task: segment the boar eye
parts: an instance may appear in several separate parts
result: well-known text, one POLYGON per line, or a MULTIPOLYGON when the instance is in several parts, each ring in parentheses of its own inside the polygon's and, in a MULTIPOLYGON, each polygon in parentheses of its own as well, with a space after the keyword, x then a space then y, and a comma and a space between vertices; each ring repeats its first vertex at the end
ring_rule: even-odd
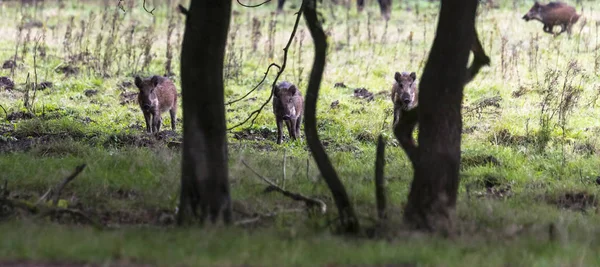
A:
POLYGON ((292 99, 291 98, 287 101, 290 103, 292 103, 292 99))

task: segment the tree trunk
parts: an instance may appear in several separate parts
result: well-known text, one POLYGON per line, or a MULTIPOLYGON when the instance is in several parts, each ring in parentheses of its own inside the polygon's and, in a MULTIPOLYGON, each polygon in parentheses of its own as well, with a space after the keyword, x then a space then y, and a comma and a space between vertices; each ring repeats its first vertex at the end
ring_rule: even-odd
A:
POLYGON ((415 172, 404 215, 406 221, 417 228, 438 231, 448 230, 451 226, 453 212, 455 207, 459 182, 459 175, 462 122, 461 111, 464 84, 474 77, 480 66, 474 66, 489 62, 476 38, 475 25, 475 16, 478 0, 442 0, 441 9, 436 35, 419 87, 419 106, 417 110, 408 113, 396 126, 395 133, 413 164, 415 172), (468 72, 466 68, 470 50, 474 50, 476 56, 483 54, 487 60, 479 58, 468 72), (417 117, 419 126, 418 147, 412 141, 412 133, 417 117))
POLYGON ((316 6, 316 0, 304 0, 302 4, 304 5, 304 16, 308 28, 314 41, 315 49, 315 56, 306 93, 305 114, 305 134, 307 143, 320 171, 330 190, 337 206, 342 231, 346 233, 357 233, 360 229, 358 221, 345 189, 330 161, 319 139, 316 121, 316 109, 320 86, 322 78, 326 60, 327 43, 325 34, 317 17, 316 6))
POLYGON ((228 162, 225 111, 224 104, 223 63, 231 13, 231 1, 209 0, 192 0, 189 9, 186 13, 186 21, 181 56, 181 76, 183 107, 183 151, 180 205, 177 223, 182 224, 190 219, 190 212, 203 223, 208 216, 214 224, 222 214, 225 224, 231 221, 230 199, 228 177, 228 162))

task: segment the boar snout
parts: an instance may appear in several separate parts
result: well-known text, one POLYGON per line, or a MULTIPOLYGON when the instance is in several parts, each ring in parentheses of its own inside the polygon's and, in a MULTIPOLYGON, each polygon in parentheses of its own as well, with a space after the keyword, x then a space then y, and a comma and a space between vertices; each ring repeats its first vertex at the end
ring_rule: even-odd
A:
POLYGON ((151 105, 147 104, 143 104, 143 107, 142 107, 144 111, 149 111, 151 109, 151 105))
POLYGON ((290 120, 291 118, 291 116, 289 115, 283 115, 282 119, 283 117, 283 120, 290 120))
POLYGON ((523 16, 522 19, 526 20, 524 21, 529 21, 530 19, 528 15, 527 14, 523 16))

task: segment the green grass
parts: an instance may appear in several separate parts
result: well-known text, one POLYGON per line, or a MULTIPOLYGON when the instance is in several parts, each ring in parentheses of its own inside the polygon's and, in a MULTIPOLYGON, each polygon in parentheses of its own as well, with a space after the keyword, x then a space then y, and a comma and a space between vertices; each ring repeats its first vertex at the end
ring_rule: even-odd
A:
MULTIPOLYGON (((0 151, 9 146, 18 148, 0 154, 0 181, 6 180, 11 196, 34 201, 84 162, 88 166, 63 192, 62 199, 98 218, 110 213, 110 224, 117 229, 99 231, 87 226, 57 223, 23 216, 0 218, 0 260, 77 261, 104 263, 121 260, 164 265, 301 265, 402 263, 441 266, 598 266, 598 184, 600 111, 595 101, 600 90, 600 31, 594 1, 582 1, 577 8, 588 21, 575 24, 571 39, 564 35, 555 38, 542 32, 541 22, 523 22, 520 18, 530 7, 531 2, 515 1, 499 3, 499 8, 480 7, 477 19, 478 34, 492 62, 465 89, 464 105, 463 162, 454 236, 447 238, 408 232, 400 221, 412 178, 412 167, 390 130, 392 104, 389 97, 394 71, 415 71, 420 78, 436 28, 438 5, 427 1, 396 2, 387 28, 374 1, 361 13, 324 2, 325 29, 329 36, 329 53, 317 109, 317 124, 320 137, 366 228, 373 227, 374 209, 373 182, 376 140, 379 134, 386 136, 386 178, 391 219, 376 239, 358 239, 333 236, 328 223, 336 217, 334 205, 303 140, 276 145, 276 127, 270 102, 252 126, 248 124, 229 132, 230 174, 235 220, 242 220, 254 213, 279 213, 276 217, 263 219, 256 225, 225 229, 175 228, 157 223, 162 214, 172 214, 178 202, 181 152, 144 133, 144 118, 135 101, 124 103, 123 94, 137 92, 135 86, 127 87, 135 75, 147 76, 165 73, 168 16, 173 15, 175 25, 172 37, 174 81, 180 91, 179 57, 184 18, 166 5, 157 6, 154 16, 144 12, 139 3, 123 12, 113 6, 69 1, 62 10, 55 2, 21 9, 13 3, 3 3, 0 10, 1 34, 7 38, 0 42, 0 61, 13 59, 17 40, 19 45, 14 78, 9 69, 0 69, 0 75, 15 80, 15 90, 0 89, 0 104, 8 113, 31 112, 36 118, 0 122, 0 151), (275 193, 263 193, 266 185, 240 162, 244 161, 261 174, 282 185, 284 153, 286 157, 286 189, 324 200, 328 207, 327 215, 308 217, 302 205, 275 193), (541 128, 540 118, 558 110, 567 71, 567 85, 580 91, 562 129, 558 113, 553 116, 547 128, 541 128), (37 71, 37 82, 50 81, 53 87, 35 93, 26 91, 26 76, 33 82, 37 71), (355 98, 352 89, 363 87, 376 94, 373 102, 355 98), (44 21, 44 28, 18 30, 18 24, 32 20, 44 21), (500 96, 499 106, 474 109, 482 100, 500 96), (79 67, 78 75, 67 76, 57 71, 62 66, 79 67), (47 47, 45 57, 38 53, 33 61, 35 41, 41 46, 47 47), (144 69, 144 50, 149 43, 152 59, 144 69), (81 61, 68 58, 87 52, 93 56, 81 61), (116 17, 115 43, 109 42, 115 13, 116 17), (548 89, 546 107, 542 115, 543 91, 548 89), (491 156, 500 164, 487 164, 482 160, 491 156), (98 90, 98 94, 86 97, 85 90, 98 90), (491 181, 497 183, 492 189, 484 187, 491 181), (550 239, 550 224, 557 229, 550 239), (333 86, 342 81, 348 88, 333 86), (133 44, 129 36, 134 26, 133 44)), ((293 26, 296 3, 287 3, 285 14, 273 17, 274 4, 248 10, 235 3, 225 64, 226 102, 240 97, 258 83, 271 62, 281 63, 284 47, 293 26), (253 17, 262 23, 253 33, 253 17), (259 36, 254 52, 252 37, 259 36)), ((280 80, 292 81, 305 93, 314 49, 303 19, 288 53, 288 65, 280 80)), ((266 100, 276 72, 271 71, 259 89, 245 100, 226 106, 229 127, 242 121, 266 100)), ((183 125, 178 120, 175 133, 166 134, 166 140, 179 139, 183 125)), ((170 118, 164 115, 163 129, 169 129, 170 118)))

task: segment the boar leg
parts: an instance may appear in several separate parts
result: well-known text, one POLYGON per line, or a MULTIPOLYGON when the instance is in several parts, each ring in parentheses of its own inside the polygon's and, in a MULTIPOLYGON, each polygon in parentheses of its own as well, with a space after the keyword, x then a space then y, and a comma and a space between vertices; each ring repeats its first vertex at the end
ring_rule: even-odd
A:
POLYGON ((290 119, 290 124, 289 122, 290 127, 289 127, 290 135, 294 141, 295 140, 296 140, 298 136, 297 135, 297 128, 296 130, 297 124, 297 119, 290 119))
POLYGON ((290 119, 289 120, 285 120, 285 123, 288 130, 288 132, 290 139, 294 138, 294 135, 292 126, 291 122, 293 121, 290 119))
POLYGON ((282 140, 283 131, 282 126, 283 120, 280 118, 276 118, 276 121, 278 133, 277 144, 281 144, 282 140))
POLYGON ((170 112, 171 124, 172 130, 175 131, 176 125, 176 109, 175 107, 173 108, 168 112, 170 112))
POLYGON ((394 127, 399 119, 400 115, 400 108, 395 104, 394 103, 393 120, 393 125, 394 127))
POLYGON ((159 132, 162 121, 161 116, 159 114, 155 114, 153 117, 153 123, 154 133, 158 133, 159 132))
POLYGON ((149 133, 153 132, 152 131, 152 122, 151 113, 147 112, 143 112, 144 118, 145 118, 146 126, 146 131, 149 133))
POLYGON ((300 136, 300 130, 302 115, 299 115, 296 121, 295 129, 296 133, 296 137, 299 138, 300 136))

